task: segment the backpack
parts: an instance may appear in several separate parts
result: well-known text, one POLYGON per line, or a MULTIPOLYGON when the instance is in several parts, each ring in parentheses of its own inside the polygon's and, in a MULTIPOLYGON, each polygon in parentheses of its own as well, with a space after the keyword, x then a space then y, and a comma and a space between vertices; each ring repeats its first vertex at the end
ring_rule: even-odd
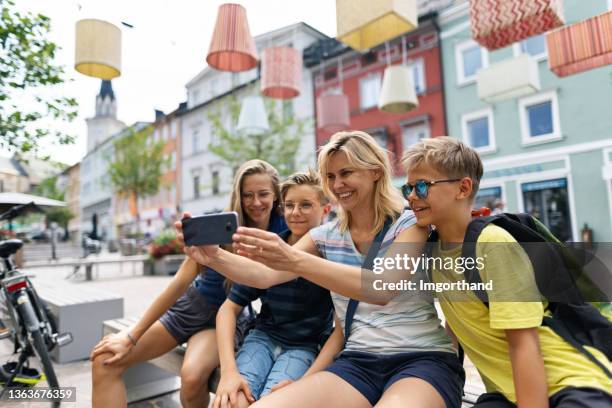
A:
MULTIPOLYGON (((538 289, 543 298, 548 301, 549 316, 544 316, 542 324, 548 327, 604 371, 612 379, 611 371, 593 356, 584 346, 590 346, 600 350, 612 362, 612 323, 599 308, 610 306, 609 300, 604 292, 584 273, 582 265, 586 265, 587 261, 595 263, 595 267, 602 271, 604 278, 609 278, 610 271, 583 248, 574 248, 561 242, 539 221, 528 214, 501 213, 496 215, 473 218, 466 230, 461 255, 465 259, 476 259, 476 243, 483 229, 490 224, 497 225, 512 235, 526 252, 532 264, 538 289)), ((482 283, 478 270, 473 267, 465 270, 465 280, 471 284, 482 283)), ((473 290, 474 294, 488 307, 488 293, 484 290, 473 290)), ((438 236, 434 229, 427 242, 438 242, 438 236)))

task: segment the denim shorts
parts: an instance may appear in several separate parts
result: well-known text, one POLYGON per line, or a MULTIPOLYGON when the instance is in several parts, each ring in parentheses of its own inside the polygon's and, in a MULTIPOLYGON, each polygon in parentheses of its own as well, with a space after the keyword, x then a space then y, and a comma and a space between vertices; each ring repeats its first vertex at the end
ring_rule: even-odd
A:
POLYGON ((445 402, 447 408, 461 407, 462 393, 465 380, 465 373, 461 364, 455 354, 444 352, 428 352, 400 353, 388 355, 377 355, 369 353, 345 351, 331 364, 325 370, 342 378, 359 391, 372 405, 376 404, 386 390, 394 383, 405 378, 418 378, 427 382, 435 388, 445 402))
MULTIPOLYGON (((203 330, 215 328, 218 307, 209 304, 192 284, 187 290, 167 312, 161 317, 159 321, 172 336, 176 340, 179 345, 185 343, 193 335, 203 330)), ((254 317, 252 317, 245 307, 242 314, 238 317, 235 340, 235 346, 237 349, 244 339, 249 330, 254 326, 254 317)))
POLYGON ((273 340, 263 331, 254 329, 247 336, 236 358, 237 367, 241 375, 247 380, 252 394, 257 399, 269 393, 271 388, 281 381, 288 379, 296 381, 306 372, 316 357, 316 351, 311 349, 287 347, 273 340))

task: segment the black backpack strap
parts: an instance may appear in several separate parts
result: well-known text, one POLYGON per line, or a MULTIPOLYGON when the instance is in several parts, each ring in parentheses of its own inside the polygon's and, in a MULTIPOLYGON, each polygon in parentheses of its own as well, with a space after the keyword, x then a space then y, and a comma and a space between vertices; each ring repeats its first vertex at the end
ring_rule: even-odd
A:
MULTIPOLYGON (((367 269, 371 269, 375 258, 382 244, 384 238, 391 225, 391 219, 387 218, 382 229, 379 231, 371 245, 361 268, 367 269)), ((350 299, 347 307, 344 326, 344 348, 349 337, 354 315, 356 311, 359 301, 354 299, 350 299)))
POLYGON ((592 362, 603 370, 606 375, 610 378, 612 378, 612 374, 608 368, 603 364, 590 352, 584 347, 584 345, 577 341, 570 331, 564 326, 560 320, 553 318, 549 316, 544 316, 542 325, 549 327, 558 335, 591 361, 592 362))
MULTIPOLYGON (((489 224, 493 223, 500 218, 500 215, 493 215, 495 216, 480 217, 474 218, 467 227, 462 246, 462 251, 461 255, 463 259, 476 259, 476 245, 478 238, 482 232, 489 224)), ((480 284, 482 281, 479 272, 473 265, 464 272, 464 274, 466 281, 471 284, 480 284)), ((474 294, 484 303, 487 308, 489 307, 489 300, 487 292, 484 290, 473 290, 474 294)))

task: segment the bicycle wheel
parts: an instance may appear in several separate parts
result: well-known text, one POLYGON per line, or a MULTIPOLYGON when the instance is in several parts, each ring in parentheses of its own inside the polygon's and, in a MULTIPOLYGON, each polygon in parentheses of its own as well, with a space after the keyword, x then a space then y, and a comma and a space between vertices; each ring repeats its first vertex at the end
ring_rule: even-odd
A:
POLYGON ((42 365, 49 386, 55 388, 60 387, 48 352, 47 346, 40 330, 40 325, 37 317, 27 295, 20 295, 25 297, 26 301, 17 301, 19 314, 22 320, 24 326, 31 337, 33 349, 42 365))

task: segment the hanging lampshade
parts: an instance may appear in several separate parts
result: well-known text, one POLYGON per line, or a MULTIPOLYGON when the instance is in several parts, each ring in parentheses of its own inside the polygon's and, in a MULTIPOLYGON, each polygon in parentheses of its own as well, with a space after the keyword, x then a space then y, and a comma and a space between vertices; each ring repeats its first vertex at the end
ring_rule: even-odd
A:
POLYGON ((109 80, 119 76, 121 73, 121 32, 119 28, 112 24, 105 21, 94 19, 84 19, 76 23, 75 67, 77 71, 85 75, 102 79, 109 80))
POLYGON ((302 57, 299 51, 290 47, 272 47, 264 50, 262 60, 261 90, 264 96, 279 99, 288 99, 293 98, 299 95, 300 91, 302 68, 302 57))
POLYGON ((337 32, 337 39, 358 51, 364 51, 414 29, 418 26, 417 5, 417 0, 336 0, 337 32))
POLYGON ((550 69, 558 76, 563 77, 607 65, 612 64, 612 11, 610 11, 570 26, 548 33, 546 38, 548 50, 548 57, 550 69))
POLYGON ((485 102, 492 103, 503 100, 515 98, 540 91, 540 82, 538 64, 535 59, 531 58, 528 54, 523 54, 515 58, 507 59, 480 70, 477 75, 477 85, 479 98, 485 102))
POLYGON ((348 129, 350 125, 349 102, 348 97, 343 94, 329 94, 320 96, 317 100, 317 123, 318 127, 326 131, 334 133, 340 131, 348 129))
POLYGON ((412 110, 418 107, 418 100, 412 78, 412 72, 407 66, 399 65, 392 65, 385 69, 383 81, 381 89, 378 108, 382 111, 390 113, 404 113, 412 110))
POLYGON ((489 50, 495 50, 532 36, 538 35, 564 24, 562 0, 470 0, 470 16, 473 39, 489 50))
POLYGON ((269 130, 269 125, 263 99, 259 96, 248 96, 243 99, 237 127, 238 131, 245 134, 263 134, 269 130))
POLYGON ((223 4, 219 8, 214 31, 206 59, 209 66, 222 71, 238 72, 250 70, 257 65, 258 59, 255 43, 251 35, 246 15, 246 10, 241 5, 235 4, 223 4))

